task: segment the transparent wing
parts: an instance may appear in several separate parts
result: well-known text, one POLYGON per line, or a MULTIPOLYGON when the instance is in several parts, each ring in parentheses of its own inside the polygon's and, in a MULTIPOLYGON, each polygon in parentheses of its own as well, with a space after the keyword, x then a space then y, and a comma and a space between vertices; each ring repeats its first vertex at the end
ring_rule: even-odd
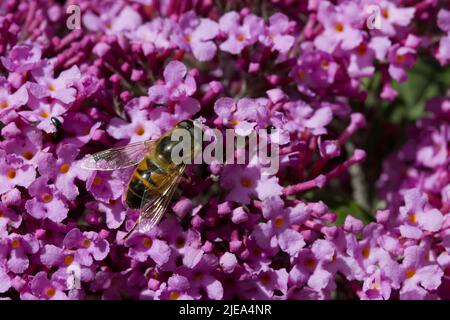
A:
POLYGON ((183 165, 173 173, 167 176, 161 183, 159 190, 160 192, 156 194, 147 189, 144 193, 141 206, 141 213, 137 221, 124 237, 124 240, 128 238, 137 226, 140 232, 145 233, 155 226, 161 219, 165 212, 176 189, 180 177, 185 169, 185 165, 183 165))
POLYGON ((145 141, 134 143, 121 147, 114 148, 98 152, 92 155, 88 155, 82 160, 81 167, 85 169, 94 170, 112 170, 128 168, 137 164, 145 158, 145 154, 149 152, 151 146, 154 142, 154 140, 145 141))
POLYGON ((185 169, 185 165, 182 165, 176 172, 172 173, 169 177, 165 179, 161 185, 160 190, 161 193, 157 195, 154 195, 149 192, 145 192, 143 197, 141 209, 141 213, 138 226, 140 232, 146 232, 153 228, 161 219, 166 211, 175 191, 178 184, 179 179, 185 169))

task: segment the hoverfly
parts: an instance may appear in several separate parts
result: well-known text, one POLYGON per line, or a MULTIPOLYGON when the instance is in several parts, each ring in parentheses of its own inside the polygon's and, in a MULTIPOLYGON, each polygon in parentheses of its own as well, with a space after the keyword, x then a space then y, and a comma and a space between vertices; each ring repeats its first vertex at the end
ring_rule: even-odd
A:
POLYGON ((200 126, 196 121, 184 120, 177 124, 174 128, 155 140, 149 140, 106 150, 90 155, 83 159, 82 168, 93 170, 114 170, 127 168, 137 165, 130 179, 122 199, 128 208, 140 210, 139 218, 125 236, 125 240, 139 225, 139 231, 145 232, 151 229, 160 221, 168 206, 181 176, 185 170, 187 162, 192 164, 201 147, 201 142, 198 138, 201 134, 200 126), (178 141, 171 138, 176 128, 189 131, 190 141, 189 148, 182 148, 182 150, 189 150, 188 154, 181 154, 183 161, 177 164, 172 160, 172 152, 175 146, 182 147, 179 143, 186 143, 182 140, 178 141))

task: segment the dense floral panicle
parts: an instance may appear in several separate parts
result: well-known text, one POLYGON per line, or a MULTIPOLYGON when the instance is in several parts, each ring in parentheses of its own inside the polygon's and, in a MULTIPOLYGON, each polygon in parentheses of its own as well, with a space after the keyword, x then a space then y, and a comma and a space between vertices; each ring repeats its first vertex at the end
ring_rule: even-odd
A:
POLYGON ((372 117, 388 103, 403 99, 397 83, 410 80, 409 71, 424 57, 434 56, 443 67, 450 62, 450 12, 431 1, 327 1, 267 1, 263 9, 247 1, 227 4, 228 11, 210 1, 104 1, 74 0, 62 5, 54 0, 9 1, 0 5, 0 298, 50 299, 330 299, 334 296, 365 299, 449 299, 450 248, 449 99, 437 97, 428 101, 424 118, 418 119, 406 135, 406 143, 386 158, 377 185, 379 198, 386 201, 386 207, 373 213, 370 224, 349 215, 350 207, 371 211, 360 203, 367 193, 357 178, 367 154, 359 145, 367 130, 373 130, 372 117), (249 137, 256 129, 261 133, 259 141, 278 147, 279 170, 267 174, 266 165, 240 145, 230 159, 247 158, 243 163, 223 164, 217 159, 211 163, 189 166, 162 221, 147 233, 135 232, 123 239, 138 217, 138 211, 126 208, 123 197, 133 169, 111 171, 88 171, 80 166, 83 156, 105 149, 157 138, 187 118, 202 123, 206 138, 231 128, 239 137, 249 137), (81 25, 71 28, 66 11, 68 3, 81 6, 81 25), (353 191, 348 207, 339 203, 353 191), (365 106, 370 99, 377 99, 377 106, 365 106), (347 216, 340 225, 342 210, 347 216))

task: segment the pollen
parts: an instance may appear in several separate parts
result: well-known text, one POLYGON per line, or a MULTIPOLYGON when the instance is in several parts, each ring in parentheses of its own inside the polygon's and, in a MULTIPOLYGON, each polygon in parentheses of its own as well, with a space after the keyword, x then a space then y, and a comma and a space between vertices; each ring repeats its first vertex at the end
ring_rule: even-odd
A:
POLYGON ((34 155, 33 152, 29 151, 24 151, 22 155, 23 155, 23 156, 26 160, 30 160, 32 159, 34 155))
POLYGON ((39 116, 42 118, 48 118, 49 117, 49 113, 45 111, 43 111, 39 113, 39 116))
POLYGON ((0 107, 1 109, 5 109, 9 107, 9 105, 7 101, 5 100, 0 103, 0 107))
POLYGON ((398 54, 395 58, 396 62, 401 63, 405 62, 406 58, 405 55, 398 54))
POLYGON ((241 185, 246 188, 250 188, 253 184, 252 180, 247 178, 242 177, 240 181, 241 185))
POLYGON ((388 9, 383 9, 382 12, 381 11, 383 17, 387 19, 389 18, 390 14, 390 13, 388 9))
POLYGON ((152 244, 153 244, 152 239, 151 239, 147 237, 144 238, 142 243, 143 243, 144 248, 148 249, 151 248, 152 244))
POLYGON ((356 50, 358 54, 358 55, 362 56, 366 54, 367 50, 367 46, 363 43, 359 45, 356 50))
POLYGON ((335 29, 337 32, 343 32, 344 30, 344 25, 340 22, 338 22, 337 24, 336 22, 335 29))
POLYGON ((327 60, 322 60, 321 64, 321 68, 324 70, 328 70, 329 66, 329 61, 327 60))
POLYGON ((406 278, 410 279, 410 278, 414 277, 414 276, 416 272, 414 269, 409 269, 405 271, 405 274, 406 278))
POLYGON ((50 202, 51 200, 52 202, 53 197, 52 195, 48 193, 44 193, 41 197, 42 201, 46 203, 50 202))
POLYGON ((4 217, 4 213, 1 209, 0 212, 0 218, 4 217))
POLYGON ((416 224, 417 222, 417 218, 415 214, 413 213, 408 215, 408 219, 411 223, 416 224))
POLYGON ((21 247, 21 244, 19 239, 14 239, 13 241, 12 239, 11 246, 13 249, 17 249, 21 247))
POLYGON ((101 185, 102 181, 102 179, 98 176, 96 176, 93 180, 93 185, 97 186, 101 185))
POLYGON ((180 296, 179 292, 175 291, 171 291, 169 295, 170 300, 177 300, 180 296))
POLYGON ((89 248, 91 244, 91 240, 86 238, 82 241, 82 246, 85 248, 89 248))
POLYGON ((203 277, 203 273, 199 272, 197 272, 194 274, 194 278, 196 281, 200 281, 203 277))
POLYGON ((52 91, 56 91, 56 87, 54 85, 50 85, 46 88, 48 88, 48 90, 52 91))
POLYGON ((16 171, 14 169, 10 169, 6 174, 7 178, 11 180, 15 178, 16 176, 16 171))
POLYGON ((304 81, 306 77, 305 72, 303 70, 299 70, 297 74, 299 79, 302 81, 304 81))
POLYGON ((50 298, 54 297, 56 293, 56 289, 52 287, 51 287, 44 289, 44 294, 49 298, 50 298))
POLYGON ((145 131, 143 127, 140 127, 136 128, 135 132, 137 135, 142 136, 145 132, 145 131))
POLYGON ((283 217, 279 216, 275 218, 274 222, 274 226, 279 229, 279 228, 283 227, 284 223, 284 221, 283 217))
POLYGON ((192 39, 190 35, 186 34, 185 36, 184 34, 184 39, 188 42, 190 43, 192 39))
POLYGON ((64 263, 66 266, 70 266, 74 260, 74 256, 72 255, 67 255, 64 259, 64 263))
POLYGON ((245 36, 243 34, 239 34, 237 37, 237 40, 241 42, 245 40, 245 36))
POLYGON ((309 258, 307 259, 306 259, 304 264, 306 264, 304 265, 310 269, 314 268, 316 265, 316 261, 314 259, 310 258, 309 258))
POLYGON ((364 258, 368 258, 370 255, 370 248, 368 247, 364 247, 362 250, 362 255, 364 258))
POLYGON ((235 126, 239 124, 239 121, 234 119, 229 122, 231 124, 229 125, 235 126))
POLYGON ((70 165, 66 163, 65 163, 63 164, 62 164, 60 168, 60 172, 64 174, 68 172, 70 168, 70 165))

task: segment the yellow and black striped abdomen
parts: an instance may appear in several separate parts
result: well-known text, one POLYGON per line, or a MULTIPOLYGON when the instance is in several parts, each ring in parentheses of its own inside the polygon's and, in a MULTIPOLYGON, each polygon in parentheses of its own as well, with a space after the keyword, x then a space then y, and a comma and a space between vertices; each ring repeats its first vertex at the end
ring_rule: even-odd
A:
POLYGON ((152 193, 158 193, 159 188, 161 181, 167 173, 163 169, 156 165, 150 158, 148 153, 143 160, 139 164, 135 170, 130 180, 126 193, 125 201, 127 206, 131 209, 140 209, 144 192, 147 190, 152 193))

